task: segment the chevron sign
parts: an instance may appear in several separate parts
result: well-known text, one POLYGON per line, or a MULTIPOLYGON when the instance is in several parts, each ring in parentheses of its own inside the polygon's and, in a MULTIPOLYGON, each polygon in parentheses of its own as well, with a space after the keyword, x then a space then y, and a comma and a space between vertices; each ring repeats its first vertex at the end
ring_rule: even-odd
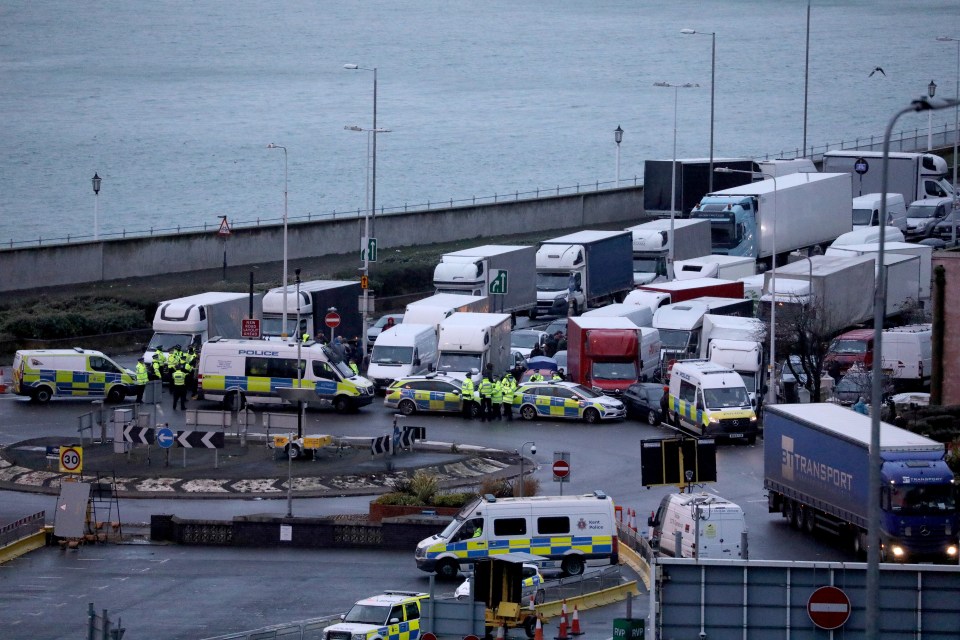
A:
POLYGON ((139 444, 152 444, 156 441, 153 428, 149 428, 139 427, 128 424, 123 427, 123 441, 139 444))
POLYGON ((223 432, 191 431, 177 431, 176 444, 183 448, 214 448, 219 449, 225 446, 223 432))

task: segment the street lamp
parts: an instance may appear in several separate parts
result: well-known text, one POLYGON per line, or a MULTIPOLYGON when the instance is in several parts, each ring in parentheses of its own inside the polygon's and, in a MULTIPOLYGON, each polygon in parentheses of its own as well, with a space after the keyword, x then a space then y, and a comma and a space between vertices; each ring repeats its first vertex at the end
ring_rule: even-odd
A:
MULTIPOLYGON (((960 207, 960 194, 958 194, 958 142, 960 142, 960 37, 940 36, 935 39, 940 42, 954 42, 957 46, 957 53, 955 95, 955 137, 953 147, 953 178, 954 198, 953 207, 955 211, 960 207)), ((957 234, 956 223, 954 223, 952 234, 952 244, 956 246, 957 240, 957 234)))
POLYGON ((624 131, 619 125, 614 131, 616 147, 616 185, 618 189, 620 186, 620 145, 622 141, 624 131))
POLYGON ((352 70, 361 70, 372 71, 373 75, 373 109, 372 126, 370 130, 372 134, 372 177, 371 200, 371 208, 374 212, 374 234, 375 232, 376 185, 377 132, 377 67, 372 68, 362 67, 356 64, 345 64, 343 69, 352 70))
POLYGON ((673 130, 673 155, 672 168, 671 191, 670 230, 667 271, 668 279, 673 281, 674 277, 674 233, 675 219, 676 171, 677 120, 677 114, 678 94, 679 88, 696 88, 700 85, 691 83, 679 84, 673 84, 665 82, 658 82, 653 85, 659 87, 674 88, 675 92, 674 107, 673 130))
MULTIPOLYGON (((928 124, 927 149, 928 151, 932 150, 932 110, 928 110, 928 124)), ((934 98, 937 86, 935 82, 932 79, 928 86, 928 98, 934 98)))
POLYGON ((530 452, 531 456, 536 455, 536 446, 534 441, 527 441, 522 444, 519 450, 520 458, 520 476, 518 484, 519 497, 524 497, 524 463, 523 450, 525 446, 530 445, 530 452))
POLYGON ((715 63, 716 59, 715 52, 715 32, 703 32, 688 28, 681 30, 681 33, 689 35, 696 34, 707 35, 711 36, 711 80, 710 135, 710 156, 709 167, 708 192, 713 192, 714 136, 714 113, 715 63))
POLYGON ((288 314, 287 301, 288 269, 288 216, 287 203, 288 197, 287 180, 288 176, 287 167, 287 148, 270 142, 267 146, 268 149, 282 149, 284 153, 284 203, 283 226, 283 235, 282 302, 283 306, 282 319, 281 339, 286 340, 288 336, 287 331, 288 314))
POLYGON ((98 213, 98 198, 102 179, 96 171, 92 179, 92 184, 95 195, 94 225, 94 240, 98 242, 99 236, 98 213))
MULTIPOLYGON (((871 435, 869 453, 868 496, 874 496, 868 503, 867 534, 868 532, 866 595, 866 621, 865 638, 879 638, 879 546, 880 508, 879 499, 881 488, 880 465, 880 409, 883 400, 882 369, 882 344, 886 305, 885 239, 885 233, 879 233, 876 263, 879 267, 874 294, 874 347, 871 371, 871 435)), ((880 221, 885 221, 887 217, 886 195, 889 187, 889 162, 891 134, 897 120, 904 114, 926 110, 937 110, 950 107, 960 108, 960 89, 958 89, 958 98, 954 100, 937 99, 922 96, 897 112, 890 120, 884 134, 882 152, 880 221)), ((940 36, 937 40, 955 40, 940 36)), ((960 52, 960 39, 955 39, 958 43, 958 52, 960 52)), ((956 176, 956 155, 954 169, 956 176)))

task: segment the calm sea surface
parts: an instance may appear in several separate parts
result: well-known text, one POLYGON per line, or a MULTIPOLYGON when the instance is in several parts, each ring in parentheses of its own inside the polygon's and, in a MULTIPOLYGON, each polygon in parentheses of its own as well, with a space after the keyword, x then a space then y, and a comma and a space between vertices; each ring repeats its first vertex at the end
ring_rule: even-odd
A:
MULTIPOLYGON (((97 2, 6 0, 0 4, 0 114, 6 130, 0 156, 0 246, 43 237, 92 236, 95 203, 90 179, 96 171, 104 179, 98 203, 101 236, 179 226, 216 225, 221 214, 233 220, 277 219, 283 214, 284 152, 266 147, 271 142, 287 147, 290 218, 366 207, 367 134, 343 130, 345 125, 372 126, 373 73, 343 69, 345 62, 378 68, 377 126, 392 130, 377 137, 377 205, 389 208, 614 180, 616 162, 613 129, 622 126, 621 178, 641 176, 644 159, 672 156, 674 90, 654 87, 654 82, 698 83, 701 87, 679 90, 677 152, 679 157, 706 157, 709 149, 711 37, 679 34, 682 27, 716 32, 715 156, 766 155, 802 146, 806 2, 779 0, 564 1, 473 0, 155 1, 101 0, 97 2)), ((934 41, 936 35, 960 36, 960 0, 812 0, 808 146, 881 134, 890 115, 937 80, 939 95, 953 96, 956 85, 956 46, 934 41), (867 77, 879 65, 886 73, 867 77)), ((904 128, 926 128, 926 114, 902 118, 904 128)), ((934 127, 953 120, 953 111, 934 113, 934 127)))

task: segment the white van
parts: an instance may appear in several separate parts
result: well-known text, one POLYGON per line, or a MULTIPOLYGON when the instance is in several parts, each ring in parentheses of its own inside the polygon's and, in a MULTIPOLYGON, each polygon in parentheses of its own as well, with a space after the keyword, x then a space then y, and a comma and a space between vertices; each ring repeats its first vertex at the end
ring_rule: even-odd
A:
POLYGON ((932 368, 932 324, 907 325, 884 330, 882 346, 882 368, 896 382, 908 383, 914 381, 922 384, 930 379, 932 368))
POLYGON ((748 444, 754 444, 758 433, 757 417, 744 382, 739 373, 706 360, 683 360, 674 364, 670 372, 668 404, 669 408, 669 422, 677 428, 686 430, 697 436, 712 437, 724 437, 730 439, 745 439, 748 444))
POLYGON ((231 339, 215 339, 205 343, 202 348, 197 369, 199 389, 206 400, 221 401, 226 408, 252 403, 281 404, 286 402, 277 389, 299 386, 314 390, 312 397, 306 401, 309 406, 332 407, 342 413, 371 403, 374 397, 374 386, 370 381, 354 373, 345 362, 328 347, 311 341, 306 343, 231 339), (300 364, 298 375, 298 356, 300 364))
MULTIPOLYGON (((880 209, 883 202, 883 193, 869 193, 852 199, 852 214, 853 228, 879 226, 880 209)), ((902 194, 896 193, 888 193, 886 201, 887 226, 896 227, 905 233, 907 225, 906 205, 902 194)))
POLYGON ((422 540, 416 547, 415 556, 417 567, 426 572, 435 571, 439 576, 454 577, 463 565, 470 565, 476 559, 512 552, 525 552, 549 558, 550 562, 538 563, 542 567, 559 567, 567 575, 581 575, 587 564, 618 564, 618 543, 613 500, 600 491, 590 494, 571 496, 538 496, 523 498, 497 498, 488 494, 467 504, 441 533, 422 540))
POLYGON ((21 350, 15 353, 13 363, 13 392, 18 395, 27 396, 38 403, 44 403, 55 397, 105 398, 109 402, 121 402, 126 396, 136 393, 136 373, 122 367, 99 351, 75 349, 21 350))
POLYGON ((436 328, 432 325, 402 323, 381 332, 373 348, 367 370, 367 377, 372 380, 378 390, 385 389, 397 379, 426 372, 432 369, 432 364, 437 359, 437 339, 436 328))
POLYGON ((687 558, 713 558, 742 559, 742 539, 747 529, 742 507, 719 496, 705 493, 693 494, 669 494, 663 498, 655 515, 648 519, 651 546, 666 555, 687 558), (678 553, 676 536, 680 533, 680 548, 678 553))

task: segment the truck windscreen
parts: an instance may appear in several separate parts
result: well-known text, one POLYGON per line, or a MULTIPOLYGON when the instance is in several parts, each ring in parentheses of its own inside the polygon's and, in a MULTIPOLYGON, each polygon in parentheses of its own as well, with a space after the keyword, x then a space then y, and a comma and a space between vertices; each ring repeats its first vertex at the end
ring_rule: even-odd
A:
POLYGON ((570 274, 566 272, 542 272, 536 274, 536 289, 539 291, 567 291, 570 283, 570 274))

